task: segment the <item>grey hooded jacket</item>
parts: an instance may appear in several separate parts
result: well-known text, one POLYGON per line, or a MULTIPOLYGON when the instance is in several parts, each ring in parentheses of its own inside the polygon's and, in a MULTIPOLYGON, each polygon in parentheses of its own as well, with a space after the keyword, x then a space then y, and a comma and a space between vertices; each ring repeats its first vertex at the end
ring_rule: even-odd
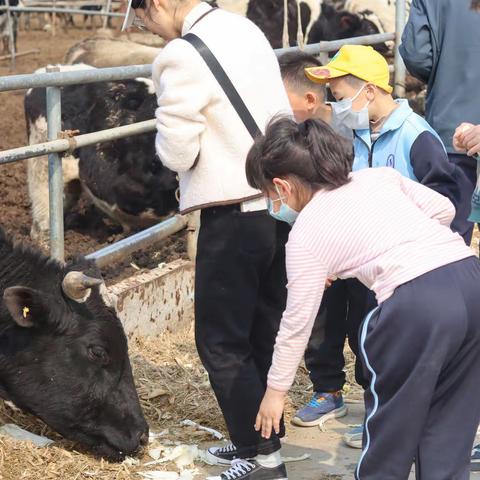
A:
POLYGON ((449 152, 453 152, 452 139, 456 127, 463 122, 480 123, 480 14, 471 9, 471 0, 412 0, 409 19, 402 37, 400 52, 408 69, 411 74, 427 83, 426 119, 439 134, 449 152))

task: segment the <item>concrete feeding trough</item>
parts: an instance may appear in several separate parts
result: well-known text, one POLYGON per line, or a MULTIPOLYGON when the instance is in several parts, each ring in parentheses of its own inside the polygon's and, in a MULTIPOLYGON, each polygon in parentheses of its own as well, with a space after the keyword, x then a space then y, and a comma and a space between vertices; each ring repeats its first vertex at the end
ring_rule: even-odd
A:
POLYGON ((108 303, 115 308, 124 328, 129 340, 139 337, 153 337, 158 336, 166 330, 174 331, 190 323, 194 317, 194 267, 193 262, 184 260, 176 260, 144 273, 131 277, 109 287, 106 293, 108 303))

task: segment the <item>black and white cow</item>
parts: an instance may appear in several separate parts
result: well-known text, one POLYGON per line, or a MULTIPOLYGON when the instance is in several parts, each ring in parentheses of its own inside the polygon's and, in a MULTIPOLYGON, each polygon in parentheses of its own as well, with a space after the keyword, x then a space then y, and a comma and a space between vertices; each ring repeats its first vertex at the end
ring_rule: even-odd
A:
MULTIPOLYGON (((301 30, 305 39, 305 43, 315 43, 371 34, 393 32, 395 25, 395 0, 288 0, 288 37, 290 46, 297 45, 298 13, 300 10, 301 30)), ((216 4, 220 7, 246 16, 261 28, 274 48, 279 48, 283 46, 284 0, 216 0, 216 4)), ((381 45, 377 48, 386 50, 386 45, 381 45)))
POLYGON ((101 281, 99 273, 92 263, 80 259, 68 264, 61 264, 28 247, 14 244, 0 227, 0 397, 41 418, 45 423, 65 437, 81 443, 99 455, 115 460, 134 454, 148 441, 148 426, 145 420, 134 384, 128 353, 127 340, 120 321, 113 310, 105 305, 99 292, 101 281))
MULTIPOLYGON (((125 231, 151 225, 179 209, 175 194, 178 184, 175 174, 162 165, 155 153, 154 134, 153 132, 79 149, 63 157, 64 196, 66 212, 76 202, 82 189, 89 195, 95 205, 112 219, 121 224, 125 231)), ((81 133, 88 133, 152 119, 157 105, 152 80, 146 79, 131 80, 62 87, 62 130, 77 130, 81 133)), ((48 198, 48 173, 46 156, 28 160, 28 186, 32 211, 32 237, 41 243, 47 241, 49 225, 48 198)), ((30 144, 46 141, 47 129, 45 110, 45 89, 34 89, 27 92, 25 99, 25 113, 30 144)), ((64 70, 93 68, 80 64, 60 67, 64 70)))
MULTIPOLYGON (((249 0, 245 15, 256 24, 264 33, 270 42, 273 48, 281 48, 283 44, 284 6, 284 0, 249 0)), ((297 0, 288 0, 288 25, 289 45, 297 45, 298 13, 300 10, 301 25, 301 29, 306 41, 308 41, 309 33, 313 25, 320 15, 322 0, 297 0)))

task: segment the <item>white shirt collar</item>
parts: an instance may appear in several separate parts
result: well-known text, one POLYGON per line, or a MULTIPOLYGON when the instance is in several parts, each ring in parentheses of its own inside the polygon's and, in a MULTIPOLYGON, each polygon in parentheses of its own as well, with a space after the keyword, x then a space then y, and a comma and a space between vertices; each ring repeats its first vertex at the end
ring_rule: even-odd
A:
POLYGON ((182 28, 182 36, 189 32, 195 22, 203 15, 213 8, 210 5, 204 2, 202 2, 196 6, 189 12, 185 18, 182 28))

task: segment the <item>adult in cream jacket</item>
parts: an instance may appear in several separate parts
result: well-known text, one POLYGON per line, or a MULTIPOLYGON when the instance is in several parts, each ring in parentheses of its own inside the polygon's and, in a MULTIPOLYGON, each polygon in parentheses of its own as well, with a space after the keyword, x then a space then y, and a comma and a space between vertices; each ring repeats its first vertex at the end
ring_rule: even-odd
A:
POLYGON ((230 467, 218 479, 283 480, 288 476, 280 457, 280 434, 266 440, 254 429, 255 418, 266 387, 266 376, 271 363, 273 348, 286 298, 286 282, 284 249, 289 228, 271 219, 266 210, 266 203, 260 192, 249 187, 245 175, 245 160, 253 139, 206 63, 194 47, 181 37, 192 32, 205 43, 221 64, 261 130, 274 115, 291 113, 276 57, 263 33, 247 19, 211 6, 198 0, 131 0, 125 23, 142 22, 146 28, 170 41, 153 63, 153 78, 158 98, 156 151, 163 164, 178 173, 180 181, 180 211, 185 212, 201 209, 201 224, 197 248, 195 294, 196 343, 200 357, 207 371, 227 425, 232 443, 209 449, 210 460, 230 467))

